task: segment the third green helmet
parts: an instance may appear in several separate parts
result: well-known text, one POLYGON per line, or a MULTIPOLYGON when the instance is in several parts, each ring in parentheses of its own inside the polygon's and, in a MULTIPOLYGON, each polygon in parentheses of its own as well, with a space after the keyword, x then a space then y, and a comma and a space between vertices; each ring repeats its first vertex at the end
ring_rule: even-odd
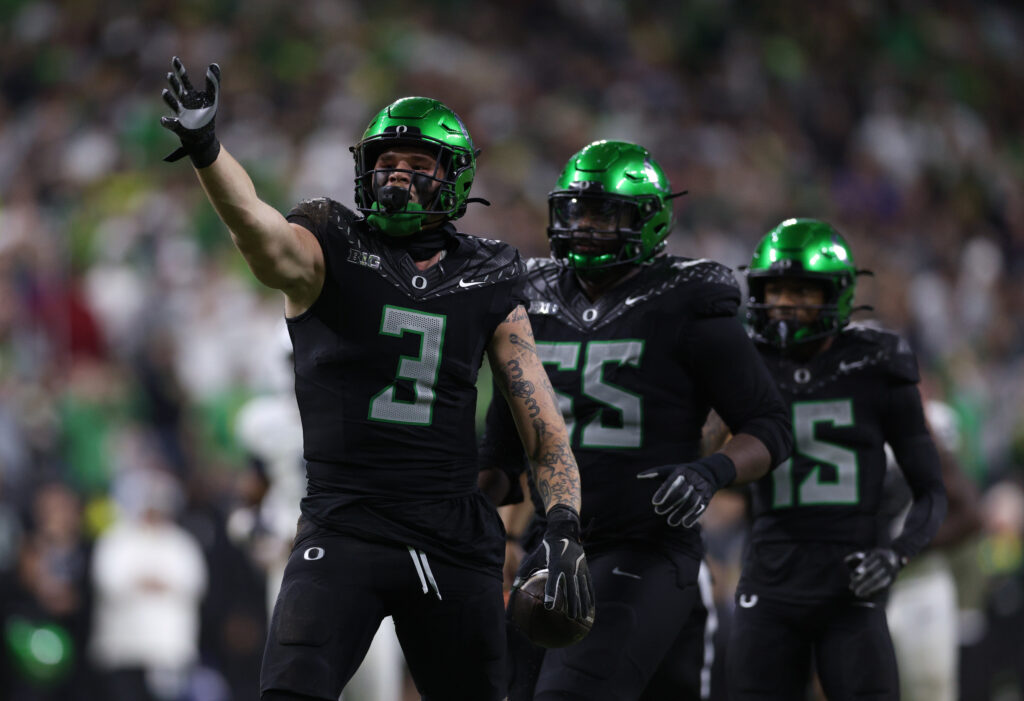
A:
POLYGON ((598 141, 588 145, 571 157, 557 180, 556 189, 549 194, 549 224, 548 233, 553 258, 583 273, 647 261, 663 250, 673 224, 670 184, 664 172, 646 149, 638 145, 620 141, 598 141))
POLYGON ((385 107, 373 118, 360 140, 352 149, 355 160, 355 200, 357 208, 366 215, 369 223, 390 236, 407 236, 420 230, 428 216, 439 215, 445 220, 455 220, 465 213, 471 187, 474 179, 477 153, 469 133, 456 113, 437 100, 421 97, 404 97, 385 107), (421 193, 437 188, 430 201, 419 203, 409 201, 408 189, 401 193, 388 192, 386 186, 388 169, 374 169, 379 156, 388 148, 415 147, 425 149, 437 159, 438 167, 434 174, 412 173, 413 183, 421 193))
POLYGON ((747 307, 747 317, 758 340, 785 349, 794 345, 836 334, 849 323, 852 310, 857 270, 848 244, 835 228, 820 219, 792 218, 784 221, 767 233, 758 244, 746 273, 750 295, 747 307), (774 307, 765 303, 765 285, 768 280, 781 278, 818 281, 824 289, 824 304, 814 306, 818 311, 817 319, 809 323, 801 324, 790 319, 771 319, 770 310, 774 307))

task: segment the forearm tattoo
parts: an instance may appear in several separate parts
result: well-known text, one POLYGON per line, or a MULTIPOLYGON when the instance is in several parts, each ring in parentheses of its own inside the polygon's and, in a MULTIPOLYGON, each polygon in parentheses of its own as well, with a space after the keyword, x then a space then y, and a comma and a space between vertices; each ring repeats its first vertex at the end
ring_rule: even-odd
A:
POLYGON ((523 379, 523 371, 518 360, 514 359, 507 362, 507 382, 510 396, 522 399, 526 406, 531 418, 535 418, 539 415, 541 410, 533 396, 535 392, 535 387, 530 381, 523 379))
MULTIPOLYGON (((546 508, 558 503, 570 505, 578 510, 580 503, 580 488, 577 464, 568 444, 563 441, 556 441, 545 446, 537 460, 532 463, 532 471, 535 484, 546 508)), ((539 436, 547 431, 543 421, 534 420, 534 428, 539 436)))
MULTIPOLYGON (((509 330, 507 350, 511 350, 500 363, 494 365, 495 375, 515 413, 524 409, 530 422, 529 426, 521 425, 520 431, 530 459, 532 477, 547 509, 558 502, 580 509, 580 486, 578 469, 560 413, 558 398, 539 358, 532 328, 527 324, 522 324, 513 331, 509 330)), ((502 323, 528 322, 528 316, 522 307, 517 307, 502 323)))

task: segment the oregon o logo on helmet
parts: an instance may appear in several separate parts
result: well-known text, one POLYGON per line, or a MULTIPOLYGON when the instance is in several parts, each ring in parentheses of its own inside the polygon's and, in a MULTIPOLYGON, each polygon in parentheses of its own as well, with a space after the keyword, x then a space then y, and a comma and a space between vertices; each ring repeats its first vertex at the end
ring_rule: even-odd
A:
POLYGON ((396 134, 400 136, 404 134, 408 131, 408 127, 405 125, 397 125, 396 128, 396 134))
POLYGON ((310 561, 318 560, 323 558, 325 554, 325 548, 318 546, 313 546, 306 549, 303 555, 304 559, 310 561))

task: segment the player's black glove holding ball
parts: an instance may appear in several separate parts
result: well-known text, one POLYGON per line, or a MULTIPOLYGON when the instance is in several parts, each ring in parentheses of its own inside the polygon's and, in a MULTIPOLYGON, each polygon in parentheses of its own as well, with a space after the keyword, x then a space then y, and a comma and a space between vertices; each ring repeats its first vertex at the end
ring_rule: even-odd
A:
POLYGON ((582 639, 592 626, 595 614, 592 580, 580 539, 580 523, 578 513, 571 507, 559 503, 547 513, 547 527, 541 545, 526 557, 521 564, 512 587, 509 604, 510 615, 514 623, 536 644, 548 647, 560 647, 582 639), (526 599, 539 596, 540 583, 543 583, 543 609, 550 614, 545 614, 526 599))
POLYGON ((161 125, 175 133, 183 145, 163 160, 170 162, 189 156, 197 169, 207 167, 215 161, 220 151, 220 144, 215 135, 215 118, 219 103, 220 69, 216 63, 210 64, 206 73, 206 91, 199 91, 192 86, 181 60, 176 55, 172 60, 172 72, 166 74, 170 89, 163 89, 162 96, 166 104, 174 111, 175 115, 161 117, 161 125))

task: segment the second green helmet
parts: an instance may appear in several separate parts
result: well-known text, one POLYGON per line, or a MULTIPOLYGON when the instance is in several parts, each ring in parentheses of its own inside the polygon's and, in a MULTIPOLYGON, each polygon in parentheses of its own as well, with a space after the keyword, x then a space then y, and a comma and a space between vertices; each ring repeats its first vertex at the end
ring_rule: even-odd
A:
POLYGON ((421 97, 404 97, 382 109, 371 121, 360 140, 352 149, 355 161, 355 200, 357 208, 366 215, 370 224, 387 234, 395 236, 407 236, 420 230, 428 217, 440 214, 444 220, 456 220, 465 212, 475 174, 477 152, 468 131, 456 113, 438 100, 421 97), (375 169, 377 159, 385 150, 410 146, 425 149, 437 159, 438 169, 434 174, 414 173, 412 178, 420 178, 418 190, 437 189, 430 201, 418 203, 409 201, 408 190, 403 198, 390 193, 382 193, 387 171, 375 169))
POLYGON ((852 312, 857 271, 849 245, 836 229, 824 221, 806 218, 792 218, 784 221, 771 230, 761 239, 746 270, 749 292, 747 318, 758 340, 783 349, 838 333, 849 323, 852 312), (774 306, 765 302, 765 284, 769 279, 795 278, 820 282, 824 291, 824 304, 815 307, 819 312, 813 322, 801 324, 789 319, 773 319, 771 312, 774 306))
POLYGON ((629 142, 601 140, 590 144, 571 157, 557 180, 556 189, 549 194, 549 240, 553 257, 581 273, 606 270, 613 267, 647 261, 663 250, 674 221, 671 201, 672 195, 668 178, 646 148, 629 142))

